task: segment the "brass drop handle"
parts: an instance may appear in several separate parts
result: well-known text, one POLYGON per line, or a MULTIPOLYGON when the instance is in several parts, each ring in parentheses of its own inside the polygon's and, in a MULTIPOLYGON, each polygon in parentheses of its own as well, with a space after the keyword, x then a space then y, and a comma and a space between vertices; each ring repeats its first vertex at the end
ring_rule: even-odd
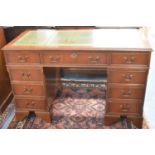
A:
POLYGON ((132 91, 131 90, 127 90, 126 92, 126 90, 122 90, 122 96, 127 98, 131 96, 132 95, 132 91))
POLYGON ((135 61, 135 57, 133 56, 130 57, 124 56, 123 59, 126 64, 133 64, 135 61))
POLYGON ((70 57, 74 59, 77 58, 78 54, 77 52, 72 52, 74 53, 71 53, 70 57))
POLYGON ((129 104, 125 103, 123 105, 121 104, 120 106, 122 109, 121 108, 122 112, 128 112, 130 108, 129 104))
POLYGON ((31 75, 31 73, 29 71, 28 73, 24 72, 22 74, 22 78, 25 80, 29 79, 31 75))
POLYGON ((31 94, 33 92, 33 88, 24 88, 24 93, 29 94, 31 94))
POLYGON ((18 56, 18 59, 20 63, 26 63, 28 61, 29 57, 27 56, 18 56))
POLYGON ((34 107, 36 103, 33 101, 31 102, 27 102, 26 107, 31 108, 33 108, 34 107))
POLYGON ((124 80, 124 81, 128 82, 132 81, 133 77, 133 75, 131 74, 123 74, 122 76, 124 80))
POLYGON ((123 107, 122 112, 128 112, 130 110, 126 108, 124 108, 123 107))
POLYGON ((60 60, 60 56, 52 57, 54 56, 49 56, 50 62, 55 63, 59 62, 60 60))
POLYGON ((94 63, 98 63, 100 59, 100 58, 101 57, 97 56, 94 58, 91 56, 88 57, 89 61, 89 62, 94 63))

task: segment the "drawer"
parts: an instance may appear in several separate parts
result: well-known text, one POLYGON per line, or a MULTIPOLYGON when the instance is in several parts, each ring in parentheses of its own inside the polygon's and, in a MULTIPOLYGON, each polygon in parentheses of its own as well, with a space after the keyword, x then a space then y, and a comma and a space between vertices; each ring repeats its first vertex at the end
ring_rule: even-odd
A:
POLYGON ((99 64, 107 64, 107 57, 106 53, 99 52, 93 51, 79 51, 75 52, 77 51, 74 51, 70 52, 66 52, 65 59, 65 63, 78 64, 82 65, 83 64, 94 64, 92 65, 99 64))
POLYGON ((35 68, 34 69, 28 68, 10 68, 9 70, 10 74, 10 78, 15 81, 42 81, 43 79, 43 77, 41 69, 35 68))
POLYGON ((148 70, 140 70, 136 69, 138 70, 134 69, 136 70, 132 69, 109 69, 108 74, 108 82, 111 83, 123 83, 138 84, 144 84, 146 83, 148 70))
POLYGON ((143 108, 142 100, 111 100, 109 99, 106 106, 106 113, 109 114, 124 114, 139 115, 139 117, 142 113, 142 106, 143 108))
POLYGON ((111 56, 111 64, 119 64, 134 65, 145 65, 149 66, 150 58, 150 54, 148 53, 134 53, 130 52, 132 53, 112 53, 111 56))
POLYGON ((42 62, 45 64, 56 64, 63 63, 64 54, 66 54, 61 51, 45 51, 43 52, 42 53, 42 62))
POLYGON ((44 89, 43 85, 36 85, 22 84, 12 84, 13 90, 15 95, 22 95, 37 96, 44 96, 44 89))
POLYGON ((138 86, 140 87, 135 86, 137 87, 133 86, 128 86, 128 85, 126 86, 118 85, 116 86, 108 86, 107 96, 108 98, 112 98, 127 99, 143 99, 144 97, 144 87, 138 86))
POLYGON ((78 65, 87 64, 106 64, 107 62, 107 57, 105 53, 98 52, 78 51, 54 51, 46 52, 46 51, 42 53, 42 59, 43 63, 48 64, 80 64, 78 65))
POLYGON ((40 63, 40 57, 38 52, 36 51, 7 51, 6 53, 6 57, 7 63, 11 63, 12 64, 16 63, 25 64, 29 64, 27 63, 33 64, 35 63, 36 64, 40 63))
POLYGON ((43 110, 47 110, 47 107, 44 99, 36 99, 38 100, 34 99, 15 99, 16 108, 19 109, 28 109, 43 110))

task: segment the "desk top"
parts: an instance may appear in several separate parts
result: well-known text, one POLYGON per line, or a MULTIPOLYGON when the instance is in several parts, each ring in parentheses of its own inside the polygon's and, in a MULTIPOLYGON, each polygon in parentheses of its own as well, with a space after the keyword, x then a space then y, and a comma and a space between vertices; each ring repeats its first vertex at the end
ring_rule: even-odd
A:
POLYGON ((4 47, 3 50, 40 50, 44 49, 45 50, 120 50, 147 51, 151 51, 151 49, 141 30, 137 29, 93 29, 85 30, 87 29, 79 30, 41 30, 37 29, 39 30, 30 30, 26 31, 19 36, 14 40, 4 47))

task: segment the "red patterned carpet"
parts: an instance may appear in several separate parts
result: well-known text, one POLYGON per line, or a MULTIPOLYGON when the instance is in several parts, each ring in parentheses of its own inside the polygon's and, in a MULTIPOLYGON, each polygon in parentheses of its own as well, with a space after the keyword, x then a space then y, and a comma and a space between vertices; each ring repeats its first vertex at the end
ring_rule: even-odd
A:
POLYGON ((26 117, 23 121, 19 122, 14 118, 12 122, 10 123, 9 128, 12 129, 16 128, 21 129, 119 129, 136 128, 132 123, 124 119, 123 119, 118 122, 117 122, 111 126, 105 126, 103 120, 104 120, 105 108, 105 102, 104 98, 105 98, 106 87, 90 88, 72 88, 66 87, 62 89, 62 90, 58 95, 57 97, 51 106, 51 110, 50 110, 53 115, 53 119, 51 123, 47 123, 34 115, 33 113, 26 117))

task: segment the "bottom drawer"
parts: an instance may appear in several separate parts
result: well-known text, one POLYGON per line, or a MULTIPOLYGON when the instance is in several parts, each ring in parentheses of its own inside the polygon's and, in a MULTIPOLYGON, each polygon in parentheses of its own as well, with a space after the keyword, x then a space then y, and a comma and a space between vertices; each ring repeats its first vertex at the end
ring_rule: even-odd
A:
POLYGON ((48 109, 46 103, 44 99, 15 99, 16 108, 19 109, 32 109, 35 110, 33 109, 38 110, 47 110, 48 109))
POLYGON ((143 106, 142 101, 143 100, 123 100, 117 99, 113 100, 109 99, 107 103, 106 109, 106 113, 109 114, 124 114, 139 115, 139 117, 142 113, 143 106))

